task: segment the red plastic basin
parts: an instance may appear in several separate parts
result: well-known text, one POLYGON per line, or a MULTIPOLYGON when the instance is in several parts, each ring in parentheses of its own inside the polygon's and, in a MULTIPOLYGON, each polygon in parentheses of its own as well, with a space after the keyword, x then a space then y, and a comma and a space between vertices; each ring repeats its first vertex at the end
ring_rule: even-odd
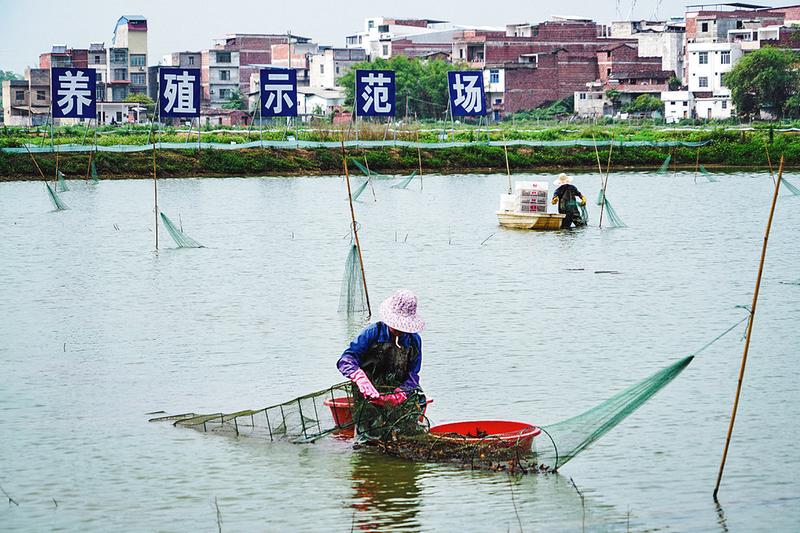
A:
POLYGON ((500 443, 505 446, 512 447, 519 447, 521 451, 531 451, 533 439, 541 433, 541 429, 528 423, 514 421, 494 420, 473 420, 448 423, 434 426, 430 428, 430 433, 438 435, 443 439, 478 444, 482 442, 489 443, 500 443))
MULTIPOLYGON (((322 403, 330 408, 335 423, 339 426, 349 426, 353 422, 351 409, 352 405, 352 400, 348 397, 340 397, 336 398, 328 398, 322 403)), ((422 413, 419 420, 422 421, 428 404, 432 403, 433 400, 428 399, 422 408, 422 413)))

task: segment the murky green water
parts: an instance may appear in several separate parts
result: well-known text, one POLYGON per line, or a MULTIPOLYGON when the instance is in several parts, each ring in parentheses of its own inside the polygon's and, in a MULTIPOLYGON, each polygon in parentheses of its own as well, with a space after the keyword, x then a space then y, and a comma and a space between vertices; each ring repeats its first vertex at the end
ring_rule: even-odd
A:
MULTIPOLYGON (((800 198, 781 198, 775 219, 741 407, 718 508, 711 497, 728 421, 742 348, 740 328, 705 352, 674 382, 630 418, 555 475, 521 478, 390 460, 333 440, 302 446, 229 438, 147 423, 147 412, 226 411, 269 405, 341 380, 333 363, 359 324, 349 323, 335 311, 347 248, 348 214, 343 180, 334 178, 163 180, 160 185, 160 207, 207 249, 176 251, 162 231, 167 248, 154 255, 150 181, 74 182, 63 197, 72 210, 54 213, 41 183, 0 183, 0 428, 0 485, 19 505, 0 503, 0 529, 15 531, 217 531, 216 497, 224 531, 377 530, 549 531, 604 530, 740 531, 793 530, 800 524, 798 401, 800 292, 798 264, 800 198)), ((689 175, 612 174, 608 194, 629 229, 536 233, 499 229, 494 214, 505 176, 430 176, 421 190, 394 190, 382 183, 357 206, 371 295, 375 304, 399 286, 415 289, 427 322, 422 383, 434 403, 428 412, 434 422, 480 417, 551 423, 572 415, 696 349, 743 316, 737 305, 750 303, 772 187, 766 175, 724 175, 719 183, 698 183, 689 175)), ((599 179, 585 174, 575 183, 594 200, 599 179)))

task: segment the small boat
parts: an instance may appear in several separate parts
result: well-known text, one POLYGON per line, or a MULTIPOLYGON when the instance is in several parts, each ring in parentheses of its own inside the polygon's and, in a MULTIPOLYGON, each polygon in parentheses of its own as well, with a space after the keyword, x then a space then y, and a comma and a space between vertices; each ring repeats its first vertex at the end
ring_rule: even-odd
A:
POLYGON ((514 194, 502 194, 500 200, 500 208, 496 213, 500 225, 508 228, 545 231, 550 230, 559 230, 565 215, 558 213, 548 213, 548 182, 526 181, 519 181, 515 183, 514 194))

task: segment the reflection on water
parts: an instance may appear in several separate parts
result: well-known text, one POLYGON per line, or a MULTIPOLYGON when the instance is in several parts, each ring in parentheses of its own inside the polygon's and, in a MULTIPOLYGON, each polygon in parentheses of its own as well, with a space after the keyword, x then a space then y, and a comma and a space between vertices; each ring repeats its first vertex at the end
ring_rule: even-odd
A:
POLYGON ((408 531, 420 531, 424 529, 418 519, 422 495, 418 482, 421 471, 427 467, 420 463, 398 460, 379 455, 369 450, 363 449, 352 454, 352 471, 351 475, 353 492, 351 504, 353 511, 353 524, 358 531, 380 531, 391 527, 408 531))
MULTIPOLYGON (((568 479, 573 478, 585 497, 586 531, 642 530, 715 531, 793 530, 800 521, 800 503, 795 490, 800 461, 798 334, 800 287, 783 283, 797 280, 800 210, 792 197, 778 200, 737 426, 720 494, 724 515, 710 498, 728 423, 742 347, 737 335, 729 335, 698 356, 680 376, 633 415, 554 475, 513 478, 513 503, 508 475, 398 462, 332 438, 306 447, 227 438, 146 422, 146 412, 229 412, 272 405, 342 381, 334 362, 365 322, 337 314, 350 218, 343 181, 335 177, 161 180, 159 204, 207 249, 176 251, 168 241, 157 255, 153 253, 152 184, 146 181, 71 182, 64 199, 72 209, 54 214, 40 183, 0 183, 0 417, 0 483, 20 506, 0 504, 0 529, 13 531, 70 530, 96 531, 215 530, 217 497, 225 531, 343 531, 353 525, 363 529, 506 531, 527 530, 578 532, 583 525, 582 500, 568 479)), ((416 290, 425 320, 421 385, 434 402, 426 413, 433 423, 470 419, 509 419, 547 425, 578 414, 700 347, 742 316, 736 305, 749 304, 772 191, 767 174, 729 174, 716 183, 693 183, 693 174, 614 173, 614 206, 629 228, 539 233, 499 229, 494 212, 508 181, 504 175, 428 176, 423 190, 397 190, 376 182, 375 197, 356 206, 373 309, 398 286, 416 290)), ((591 199, 597 195, 600 179, 590 174, 575 176, 576 186, 591 199)), ((590 204, 590 221, 596 225, 600 209, 590 204)), ((554 176, 519 175, 518 179, 550 179, 554 176)))

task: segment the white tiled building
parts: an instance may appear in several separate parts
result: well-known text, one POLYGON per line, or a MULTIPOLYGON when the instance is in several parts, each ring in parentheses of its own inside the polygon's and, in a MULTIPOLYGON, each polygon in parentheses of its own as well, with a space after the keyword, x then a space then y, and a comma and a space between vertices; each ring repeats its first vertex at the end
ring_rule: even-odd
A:
POLYGON ((664 116, 667 123, 671 123, 676 122, 682 119, 694 118, 695 114, 695 101, 693 95, 690 91, 666 91, 661 93, 661 98, 664 103, 664 116))

